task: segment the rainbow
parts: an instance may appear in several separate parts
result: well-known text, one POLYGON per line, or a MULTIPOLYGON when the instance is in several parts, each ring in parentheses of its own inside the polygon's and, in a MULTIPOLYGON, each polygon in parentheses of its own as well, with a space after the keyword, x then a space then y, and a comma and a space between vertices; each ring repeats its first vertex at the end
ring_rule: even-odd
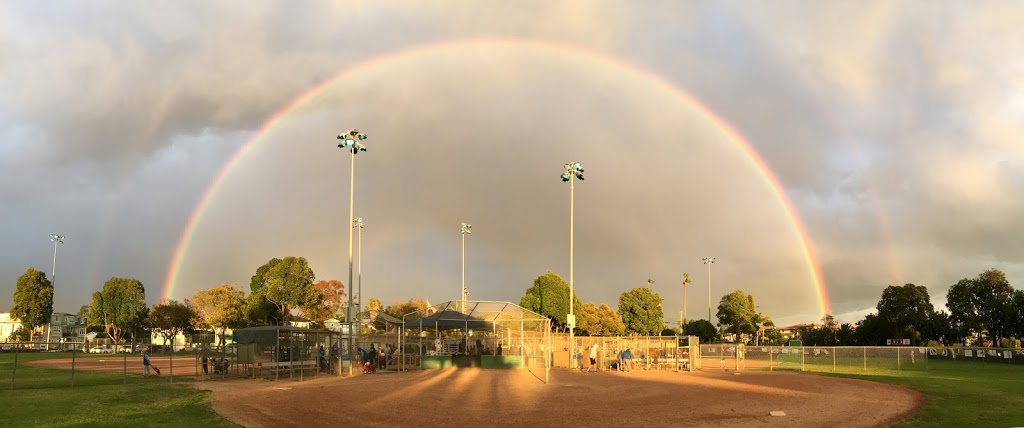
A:
POLYGON ((169 299, 173 293, 184 260, 197 225, 225 179, 238 163, 281 122, 290 114, 318 97, 333 85, 394 61, 411 57, 433 55, 466 48, 509 49, 521 49, 555 54, 560 56, 581 59, 640 78, 671 94, 701 114, 729 140, 735 144, 760 173, 781 205, 797 237, 810 277, 822 316, 831 312, 827 292, 807 231, 794 206, 777 178, 751 144, 737 131, 725 121, 691 95, 664 78, 650 71, 610 56, 576 47, 532 40, 486 38, 454 41, 422 45, 378 56, 345 69, 290 101, 263 123, 256 133, 239 148, 224 165, 196 204, 184 228, 168 266, 161 298, 169 299))

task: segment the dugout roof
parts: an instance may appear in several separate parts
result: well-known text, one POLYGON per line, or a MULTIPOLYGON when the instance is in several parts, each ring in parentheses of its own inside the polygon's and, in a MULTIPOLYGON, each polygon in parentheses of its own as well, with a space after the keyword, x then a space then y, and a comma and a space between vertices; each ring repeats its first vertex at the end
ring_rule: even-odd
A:
POLYGON ((292 326, 260 326, 233 330, 233 339, 236 343, 243 344, 275 344, 280 334, 305 333, 330 334, 332 333, 325 330, 312 329, 292 326))

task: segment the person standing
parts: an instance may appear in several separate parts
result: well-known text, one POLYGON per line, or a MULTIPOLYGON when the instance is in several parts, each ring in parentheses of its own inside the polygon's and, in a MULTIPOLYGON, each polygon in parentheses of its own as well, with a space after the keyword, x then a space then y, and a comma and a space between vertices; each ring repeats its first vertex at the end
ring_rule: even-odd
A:
POLYGON ((204 375, 209 375, 208 369, 209 359, 209 351, 206 346, 202 346, 198 355, 197 354, 197 358, 201 360, 202 368, 204 375))
POLYGON ((143 360, 144 372, 143 377, 150 377, 150 367, 149 348, 145 347, 142 352, 143 360))
POLYGON ((596 341, 592 346, 590 352, 589 359, 590 357, 590 365, 585 372, 590 372, 592 368, 596 374, 597 370, 597 358, 599 347, 598 343, 596 341))
POLYGON ((333 343, 330 348, 328 366, 329 364, 329 372, 334 373, 336 372, 336 367, 340 366, 340 362, 339 347, 337 343, 333 343))

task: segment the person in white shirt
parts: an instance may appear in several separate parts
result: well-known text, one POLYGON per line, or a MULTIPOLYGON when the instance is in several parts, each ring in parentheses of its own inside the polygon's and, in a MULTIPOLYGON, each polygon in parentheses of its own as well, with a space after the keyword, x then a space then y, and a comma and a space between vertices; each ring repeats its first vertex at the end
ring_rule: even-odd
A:
POLYGON ((585 372, 589 372, 592 368, 596 374, 597 370, 597 358, 599 346, 598 343, 595 342, 591 348, 590 355, 590 365, 585 372))

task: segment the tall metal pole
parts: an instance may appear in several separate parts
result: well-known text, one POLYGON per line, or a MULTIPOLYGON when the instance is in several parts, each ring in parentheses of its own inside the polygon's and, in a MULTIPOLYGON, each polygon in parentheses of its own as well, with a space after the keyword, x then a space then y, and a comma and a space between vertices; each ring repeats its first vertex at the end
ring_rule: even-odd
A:
POLYGON ((467 303, 466 300, 465 271, 465 241, 466 233, 461 233, 462 243, 461 266, 461 292, 460 292, 462 299, 462 310, 465 311, 467 303))
POLYGON ((463 312, 467 310, 467 300, 468 292, 465 283, 465 239, 467 234, 471 234, 472 225, 467 223, 462 223, 460 232, 462 236, 462 258, 461 281, 461 292, 460 290, 462 308, 463 312))
POLYGON ((569 347, 570 360, 569 365, 571 369, 575 360, 574 349, 574 332, 575 326, 574 303, 574 200, 574 183, 575 179, 583 180, 583 174, 584 170, 579 162, 571 162, 565 164, 565 173, 562 174, 561 178, 563 182, 568 181, 570 184, 570 262, 569 285, 570 290, 569 301, 569 313, 567 319, 569 327, 569 347))
POLYGON ((708 265, 708 317, 710 323, 714 324, 711 317, 711 263, 707 263, 708 265))
POLYGON ((357 268, 358 274, 357 285, 358 283, 358 292, 357 290, 358 300, 356 306, 361 312, 362 306, 362 298, 363 296, 361 290, 361 258, 362 260, 361 251, 361 234, 364 224, 361 217, 356 220, 356 227, 358 228, 357 237, 357 246, 358 250, 357 252, 358 264, 357 268))
POLYGON ((361 324, 358 319, 359 314, 362 308, 361 275, 361 234, 363 226, 362 218, 353 219, 353 227, 358 229, 357 235, 358 237, 357 241, 358 251, 358 260, 359 258, 358 267, 358 300, 356 306, 356 322, 357 326, 355 334, 359 337, 361 336, 361 324))
POLYGON ((55 285, 55 272, 57 252, 58 243, 62 243, 65 238, 63 235, 57 234, 51 234, 50 238, 54 243, 53 263, 52 267, 51 276, 51 285, 55 285))
POLYGON ((570 369, 573 369, 572 364, 575 360, 574 353, 574 329, 575 325, 574 306, 574 185, 575 177, 570 176, 570 273, 569 284, 570 288, 569 305, 569 318, 572 320, 569 325, 570 339, 569 349, 570 355, 570 369))
POLYGON ((337 145, 339 148, 348 149, 350 153, 350 198, 348 246, 348 283, 349 287, 348 300, 348 305, 346 309, 346 323, 349 329, 348 339, 349 369, 349 375, 353 374, 354 348, 354 316, 353 311, 354 307, 353 296, 353 231, 351 226, 354 219, 354 175, 355 155, 360 151, 366 151, 366 148, 358 141, 368 138, 364 135, 354 128, 344 133, 339 134, 337 138, 343 141, 337 145))
MULTIPOLYGON (((354 352, 354 340, 353 331, 354 329, 353 302, 353 231, 350 226, 348 237, 348 281, 349 285, 348 306, 346 310, 346 319, 349 329, 348 342, 349 364, 349 375, 351 376, 353 372, 354 352)), ((350 225, 354 218, 354 164, 355 152, 353 151, 350 156, 350 199, 349 223, 350 225)))
POLYGON ((690 277, 688 273, 684 272, 683 275, 683 302, 682 315, 680 327, 681 332, 687 320, 687 310, 686 289, 687 285, 691 282, 690 277))
POLYGON ((702 258, 704 264, 708 265, 708 321, 714 324, 711 317, 711 264, 715 263, 716 257, 712 257, 708 258, 702 258))

